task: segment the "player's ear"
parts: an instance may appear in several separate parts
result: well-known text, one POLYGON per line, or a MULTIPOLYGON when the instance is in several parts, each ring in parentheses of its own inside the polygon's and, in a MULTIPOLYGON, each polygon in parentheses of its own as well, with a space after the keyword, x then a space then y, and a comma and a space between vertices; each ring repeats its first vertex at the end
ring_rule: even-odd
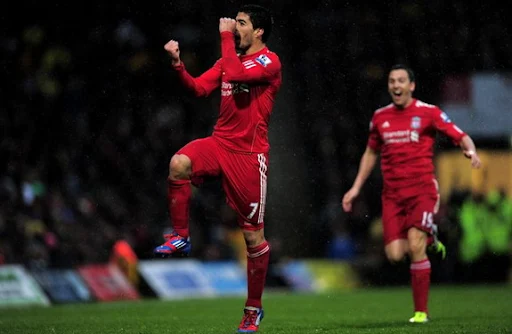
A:
POLYGON ((261 38, 262 38, 262 36, 264 32, 265 31, 261 28, 257 28, 255 31, 255 36, 261 38))
POLYGON ((415 82, 412 82, 410 87, 410 91, 413 92, 414 92, 415 88, 415 82))

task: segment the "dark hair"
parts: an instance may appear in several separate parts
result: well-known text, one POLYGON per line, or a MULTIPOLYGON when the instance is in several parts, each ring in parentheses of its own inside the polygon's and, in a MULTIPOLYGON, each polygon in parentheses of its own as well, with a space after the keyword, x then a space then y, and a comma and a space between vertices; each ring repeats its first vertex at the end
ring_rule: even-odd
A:
POLYGON ((389 72, 394 71, 392 70, 397 70, 401 69, 405 70, 408 74, 410 82, 415 82, 415 75, 413 71, 409 66, 402 64, 397 64, 392 66, 389 72))
POLYGON ((242 12, 248 15, 252 23, 254 29, 259 29, 257 28, 263 29, 262 41, 265 43, 268 39, 272 31, 273 19, 271 12, 266 8, 259 5, 250 4, 242 6, 239 10, 239 12, 242 12))

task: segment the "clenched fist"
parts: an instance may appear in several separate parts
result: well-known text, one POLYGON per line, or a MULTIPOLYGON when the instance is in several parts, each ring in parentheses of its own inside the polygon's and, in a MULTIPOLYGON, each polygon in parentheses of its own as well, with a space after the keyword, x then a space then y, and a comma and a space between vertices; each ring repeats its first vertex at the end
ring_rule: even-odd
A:
POLYGON ((236 20, 235 20, 231 18, 224 18, 226 17, 219 19, 219 32, 229 31, 234 33, 235 32, 236 24, 236 20))
POLYGON ((171 40, 165 44, 164 48, 170 56, 172 61, 172 65, 176 66, 180 64, 181 63, 180 56, 179 44, 176 40, 171 40))

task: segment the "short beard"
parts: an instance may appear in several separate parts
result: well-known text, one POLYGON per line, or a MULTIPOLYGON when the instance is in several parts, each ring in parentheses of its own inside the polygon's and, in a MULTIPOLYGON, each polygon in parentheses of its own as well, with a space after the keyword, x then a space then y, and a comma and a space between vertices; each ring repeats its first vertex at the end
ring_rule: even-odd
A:
POLYGON ((235 48, 237 53, 241 54, 245 54, 248 48, 244 48, 240 47, 240 44, 235 43, 235 48))

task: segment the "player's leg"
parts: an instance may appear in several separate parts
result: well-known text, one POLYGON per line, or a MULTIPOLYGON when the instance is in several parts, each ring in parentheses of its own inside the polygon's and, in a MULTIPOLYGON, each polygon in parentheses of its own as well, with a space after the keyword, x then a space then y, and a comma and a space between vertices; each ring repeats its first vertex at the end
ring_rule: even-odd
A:
POLYGON ((201 177, 209 175, 218 175, 220 172, 219 164, 216 158, 217 143, 210 137, 192 141, 177 152, 171 159, 169 164, 168 187, 167 195, 169 215, 173 230, 171 234, 165 235, 166 241, 165 243, 155 248, 154 253, 158 255, 165 256, 176 253, 189 254, 191 247, 189 235, 189 210, 192 193, 191 188, 191 180, 199 180, 201 177))
POLYGON ((257 154, 243 155, 227 152, 222 163, 222 167, 224 175, 223 184, 228 203, 237 213, 239 225, 242 229, 247 249, 247 275, 248 293, 244 310, 244 315, 238 329, 239 332, 256 332, 259 327, 259 323, 263 317, 262 298, 268 267, 270 255, 270 246, 264 235, 264 221, 267 187, 267 166, 268 156, 264 154, 257 154))
POLYGON ((414 317, 410 319, 410 322, 417 323, 423 323, 428 321, 428 297, 430 286, 431 268, 431 264, 427 254, 427 247, 429 240, 429 236, 433 235, 436 229, 434 222, 434 216, 437 211, 438 205, 438 196, 436 187, 424 187, 421 194, 410 200, 408 223, 409 228, 408 232, 409 254, 411 261, 410 267, 411 283, 415 312, 414 317))
POLYGON ((426 252, 428 235, 425 231, 412 227, 408 232, 408 236, 411 262, 410 267, 411 284, 414 306, 414 316, 408 321, 415 323, 423 323, 428 321, 428 297, 430 285, 431 265, 426 252))
MULTIPOLYGON (((243 233, 247 248, 247 298, 245 304, 243 317, 239 325, 239 332, 256 332, 262 319, 264 314, 262 306, 262 296, 266 280, 270 255, 270 244, 265 240, 264 233, 264 228, 256 230, 243 229, 243 233)), ((245 219, 242 223, 244 225, 245 219)))
POLYGON ((185 238, 189 238, 189 230, 188 226, 189 222, 189 208, 191 193, 190 179, 192 172, 192 161, 187 155, 181 152, 179 152, 171 158, 169 165, 168 186, 167 196, 169 213, 174 232, 185 238))
POLYGON ((397 199, 389 196, 384 192, 382 196, 382 218, 384 238, 385 248, 385 253, 388 260, 392 263, 397 263, 403 261, 409 250, 406 230, 404 229, 405 219, 405 212, 403 207, 397 199))
MULTIPOLYGON (((445 259, 446 255, 446 248, 444 244, 439 240, 438 235, 438 229, 437 224, 433 223, 432 229, 427 241, 427 252, 431 252, 435 253, 440 254, 442 259, 445 259)), ((434 209, 434 218, 438 212, 440 204, 439 184, 434 177, 429 183, 433 183, 435 188, 437 199, 434 209)), ((434 220, 435 223, 435 217, 434 220)))

